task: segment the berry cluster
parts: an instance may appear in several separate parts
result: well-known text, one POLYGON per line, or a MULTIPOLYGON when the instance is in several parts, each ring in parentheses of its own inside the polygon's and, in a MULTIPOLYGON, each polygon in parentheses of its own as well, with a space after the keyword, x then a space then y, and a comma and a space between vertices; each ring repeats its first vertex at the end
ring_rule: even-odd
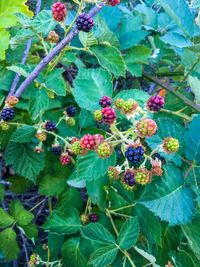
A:
POLYGON ((120 98, 117 98, 115 101, 115 107, 121 111, 123 115, 124 114, 129 115, 133 113, 138 107, 139 106, 137 102, 136 101, 132 99, 124 100, 120 98))
POLYGON ((114 109, 110 107, 112 103, 112 99, 107 96, 103 96, 99 101, 99 105, 103 108, 100 110, 96 110, 93 115, 94 115, 94 119, 99 122, 102 122, 109 125, 115 122, 116 118, 116 113, 114 109))
POLYGON ((53 43, 58 43, 59 41, 59 35, 54 31, 50 31, 47 37, 47 39, 50 43, 55 44, 53 43))

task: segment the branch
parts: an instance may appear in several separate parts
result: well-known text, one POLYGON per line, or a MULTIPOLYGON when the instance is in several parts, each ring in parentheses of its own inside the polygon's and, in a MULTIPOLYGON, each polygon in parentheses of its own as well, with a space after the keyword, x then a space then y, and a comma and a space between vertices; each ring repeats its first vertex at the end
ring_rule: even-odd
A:
MULTIPOLYGON (((75 28, 69 32, 69 33, 50 53, 44 58, 42 60, 37 66, 24 81, 18 89, 15 94, 15 96, 19 98, 21 95, 32 82, 37 78, 40 73, 52 59, 54 59, 65 47, 65 46, 69 44, 73 38, 73 37, 77 35, 79 31, 75 28)), ((91 10, 89 13, 89 15, 93 17, 103 8, 105 4, 104 3, 100 3, 93 8, 91 10)))
MULTIPOLYGON (((17 73, 15 76, 15 77, 12 84, 9 92, 8 97, 14 94, 15 91, 21 76, 21 75, 17 73)), ((33 38, 30 38, 27 43, 26 46, 21 62, 21 64, 25 64, 27 57, 31 47, 33 38)), ((41 5, 41 0, 37 0, 35 13, 35 17, 40 11, 41 5)))
POLYGON ((165 89, 184 102, 184 103, 190 107, 194 110, 198 112, 200 112, 200 107, 196 104, 194 103, 190 100, 180 93, 176 91, 171 87, 162 82, 158 79, 154 77, 153 77, 148 74, 144 72, 143 74, 145 78, 146 78, 151 81, 156 83, 158 85, 165 89))

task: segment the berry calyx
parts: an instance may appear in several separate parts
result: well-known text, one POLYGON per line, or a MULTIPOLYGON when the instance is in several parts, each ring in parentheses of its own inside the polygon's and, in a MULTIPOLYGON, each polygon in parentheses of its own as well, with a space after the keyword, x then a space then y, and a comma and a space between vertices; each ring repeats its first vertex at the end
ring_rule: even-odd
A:
POLYGON ((137 164, 141 162, 144 158, 144 150, 143 146, 139 145, 135 146, 134 145, 130 145, 127 150, 126 149, 125 155, 128 160, 129 161, 133 164, 137 164))
POLYGON ((47 121, 44 126, 46 127, 44 128, 48 131, 52 132, 56 130, 56 124, 55 123, 51 121, 47 121))
POLYGON ((34 148, 34 152, 38 153, 39 154, 43 152, 44 152, 43 148, 39 146, 37 146, 34 148))
POLYGON ((158 176, 162 176, 162 172, 163 174, 161 159, 160 161, 157 157, 154 159, 153 160, 152 157, 150 161, 152 166, 151 172, 152 174, 158 176))
POLYGON ((104 142, 100 144, 97 149, 97 153, 99 157, 104 158, 110 157, 111 153, 112 155, 113 150, 112 146, 107 142, 104 142))
POLYGON ((76 113, 77 111, 75 106, 70 105, 70 107, 69 105, 66 109, 66 112, 67 116, 71 117, 75 117, 76 115, 76 113))
POLYGON ((143 185, 147 184, 151 182, 151 172, 148 170, 144 168, 140 168, 142 169, 137 169, 134 171, 135 177, 136 182, 139 184, 143 185))
POLYGON ((122 182, 123 185, 127 191, 131 191, 134 190, 136 183, 135 176, 134 178, 134 173, 133 171, 129 169, 128 171, 127 169, 123 177, 122 182))
POLYGON ((99 104, 102 108, 103 108, 111 106, 112 102, 111 98, 107 96, 104 96, 100 99, 99 104))
POLYGON ((116 113, 114 109, 110 107, 106 107, 102 109, 103 121, 104 123, 111 124, 116 120, 116 113))
POLYGON ((80 143, 81 147, 84 149, 90 150, 94 150, 96 145, 95 139, 94 136, 93 136, 89 134, 88 134, 86 135, 85 135, 81 138, 80 143))
POLYGON ((110 166, 108 170, 107 174, 110 180, 118 179, 119 177, 120 172, 119 172, 117 168, 113 166, 110 166))
POLYGON ((155 134, 157 130, 157 125, 155 121, 151 119, 141 119, 137 124, 137 129, 139 136, 143 138, 145 137, 149 137, 155 134))
POLYGON ((97 222, 99 220, 99 216, 97 214, 93 213, 91 213, 90 215, 89 213, 89 218, 90 222, 97 222))
POLYGON ((111 6, 115 6, 119 4, 120 4, 120 0, 108 0, 107 3, 107 4, 111 6))
POLYGON ((54 44, 52 43, 58 43, 59 42, 59 38, 58 34, 54 31, 50 31, 47 37, 47 39, 50 43, 54 44))
POLYGON ((69 165, 71 160, 70 159, 69 154, 67 153, 62 153, 60 157, 60 161, 62 165, 69 165))
POLYGON ((9 121, 13 119, 15 115, 15 113, 13 109, 11 108, 5 108, 1 111, 0 116, 0 118, 4 121, 9 121))
POLYGON ((164 148, 165 152, 170 153, 174 153, 178 151, 179 147, 179 141, 177 139, 170 137, 168 137, 164 139, 163 144, 163 150, 164 148))
POLYGON ((65 5, 61 2, 57 2, 53 4, 52 7, 52 15, 55 20, 59 22, 64 21, 65 18, 67 14, 67 10, 65 5))
POLYGON ((83 212, 80 216, 80 220, 82 224, 87 224, 88 223, 90 219, 88 214, 84 213, 83 212))
POLYGON ((59 145, 55 144, 53 144, 51 150, 53 154, 57 155, 61 155, 62 151, 61 147, 59 145))
POLYGON ((92 28, 93 28, 94 24, 93 18, 89 15, 85 13, 81 13, 83 14, 80 14, 76 21, 76 26, 79 31, 89 32, 92 28))
POLYGON ((96 110, 95 112, 94 110, 93 117, 94 115, 94 120, 98 122, 101 122, 103 118, 102 111, 100 110, 96 110))
POLYGON ((38 140, 42 142, 46 141, 47 137, 46 133, 40 130, 38 130, 35 136, 38 140))
POLYGON ((81 155, 86 154, 87 150, 86 150, 82 148, 79 140, 74 142, 73 142, 71 146, 71 152, 76 155, 81 155))
POLYGON ((151 97, 150 97, 147 103, 147 107, 150 111, 157 112, 161 110, 161 107, 162 109, 165 103, 165 101, 163 97, 159 95, 155 95, 151 97))
POLYGON ((19 101, 19 99, 17 97, 13 96, 9 96, 5 102, 8 107, 12 108, 16 106, 19 101))

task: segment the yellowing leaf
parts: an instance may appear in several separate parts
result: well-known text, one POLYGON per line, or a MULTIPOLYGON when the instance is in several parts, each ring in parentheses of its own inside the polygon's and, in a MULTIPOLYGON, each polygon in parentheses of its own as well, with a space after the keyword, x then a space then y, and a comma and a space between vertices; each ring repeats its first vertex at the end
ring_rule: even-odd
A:
POLYGON ((5 58, 5 51, 8 49, 10 36, 9 32, 4 29, 1 29, 0 27, 0 41, 1 39, 0 46, 0 60, 4 60, 5 58))
POLYGON ((33 16, 33 13, 29 10, 27 5, 24 4, 28 1, 24 0, 1 0, 0 3, 0 28, 5 28, 13 26, 17 23, 18 20, 16 16, 15 17, 15 13, 19 12, 23 13, 28 16, 33 16))

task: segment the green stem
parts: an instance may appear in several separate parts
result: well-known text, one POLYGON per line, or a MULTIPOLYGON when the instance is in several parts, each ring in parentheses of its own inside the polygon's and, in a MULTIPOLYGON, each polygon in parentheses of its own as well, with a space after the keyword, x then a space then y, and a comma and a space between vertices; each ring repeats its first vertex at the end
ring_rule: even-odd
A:
POLYGON ((187 121, 191 121, 192 120, 191 117, 190 117, 185 114, 175 111, 168 110, 164 109, 159 110, 162 112, 163 112, 173 115, 174 115, 186 120, 187 121))
POLYGON ((113 210, 109 210, 109 211, 114 212, 119 211, 125 209, 134 207, 137 203, 135 202, 129 205, 118 208, 113 210))

